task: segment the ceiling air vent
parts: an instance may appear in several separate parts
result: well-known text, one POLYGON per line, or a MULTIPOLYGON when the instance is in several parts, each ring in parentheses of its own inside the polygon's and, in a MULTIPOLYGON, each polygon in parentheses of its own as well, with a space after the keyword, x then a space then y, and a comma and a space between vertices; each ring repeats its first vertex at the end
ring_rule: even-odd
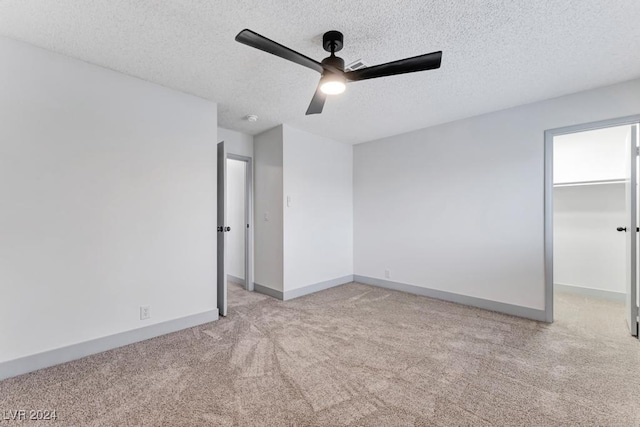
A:
POLYGON ((345 71, 352 71, 368 67, 368 65, 364 63, 361 59, 359 59, 349 64, 345 67, 345 71))

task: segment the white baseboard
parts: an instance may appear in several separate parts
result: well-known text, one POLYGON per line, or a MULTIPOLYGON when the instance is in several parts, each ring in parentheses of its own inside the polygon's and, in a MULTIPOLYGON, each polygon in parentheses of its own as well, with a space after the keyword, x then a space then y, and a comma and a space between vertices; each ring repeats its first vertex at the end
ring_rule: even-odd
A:
POLYGON ((262 294, 267 295, 280 300, 283 300, 283 295, 282 291, 280 291, 276 290, 264 285, 262 285, 256 282, 254 282, 254 291, 262 294))
POLYGON ((348 275, 342 277, 321 282, 284 292, 276 290, 258 283, 254 283, 254 290, 260 293, 268 295, 281 300, 285 301, 300 297, 327 289, 337 286, 352 282, 353 282, 354 275, 348 275))
POLYGON ((4 362, 0 362, 0 380, 12 377, 85 357, 91 355, 170 333, 218 320, 218 308, 209 311, 163 322, 136 329, 115 334, 52 350, 4 362))
POLYGON ((227 277, 228 282, 230 282, 238 284, 243 286, 244 288, 245 284, 245 279, 240 278, 236 276, 228 274, 227 277))
POLYGON ((554 291, 575 294, 613 301, 621 302, 625 302, 626 294, 623 292, 617 292, 613 291, 589 288, 573 285, 557 283, 554 283, 554 291))
POLYGON ((299 288, 284 292, 284 299, 285 301, 289 300, 310 294, 334 287, 353 282, 355 277, 352 275, 348 275, 342 277, 309 285, 299 288))
POLYGON ((414 294, 474 307, 510 315, 538 321, 546 321, 545 311, 506 303, 499 302, 438 290, 423 287, 364 276, 354 275, 354 281, 375 286, 414 294))

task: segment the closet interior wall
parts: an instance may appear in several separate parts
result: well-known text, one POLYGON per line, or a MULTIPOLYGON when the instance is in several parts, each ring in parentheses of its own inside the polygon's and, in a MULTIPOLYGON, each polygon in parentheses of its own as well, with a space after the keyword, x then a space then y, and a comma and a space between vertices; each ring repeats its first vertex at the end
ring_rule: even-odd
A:
POLYGON ((583 290, 598 290, 611 299, 624 300, 625 284, 625 235, 615 229, 625 223, 625 205, 626 137, 629 130, 628 126, 615 127, 554 137, 554 289, 579 293, 583 290))

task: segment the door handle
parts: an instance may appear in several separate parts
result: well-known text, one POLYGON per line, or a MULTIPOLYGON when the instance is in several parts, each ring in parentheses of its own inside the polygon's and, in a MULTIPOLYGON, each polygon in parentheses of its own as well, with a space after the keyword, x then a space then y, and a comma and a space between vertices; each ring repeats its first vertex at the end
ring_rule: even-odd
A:
POLYGON ((619 232, 623 232, 622 231, 626 232, 627 228, 626 227, 622 228, 624 227, 617 227, 617 229, 615 229, 619 232))
POLYGON ((229 226, 227 226, 224 231, 227 232, 231 231, 231 227, 229 226))
POLYGON ((220 226, 218 226, 217 229, 218 232, 224 232, 224 227, 220 226))

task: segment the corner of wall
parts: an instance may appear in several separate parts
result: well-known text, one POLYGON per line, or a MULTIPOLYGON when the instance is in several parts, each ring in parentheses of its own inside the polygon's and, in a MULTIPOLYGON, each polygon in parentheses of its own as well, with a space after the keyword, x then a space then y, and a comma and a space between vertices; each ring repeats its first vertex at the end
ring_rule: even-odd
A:
POLYGON ((254 141, 254 247, 255 254, 254 265, 255 284, 281 292, 284 288, 283 233, 283 126, 279 125, 255 136, 254 141))

